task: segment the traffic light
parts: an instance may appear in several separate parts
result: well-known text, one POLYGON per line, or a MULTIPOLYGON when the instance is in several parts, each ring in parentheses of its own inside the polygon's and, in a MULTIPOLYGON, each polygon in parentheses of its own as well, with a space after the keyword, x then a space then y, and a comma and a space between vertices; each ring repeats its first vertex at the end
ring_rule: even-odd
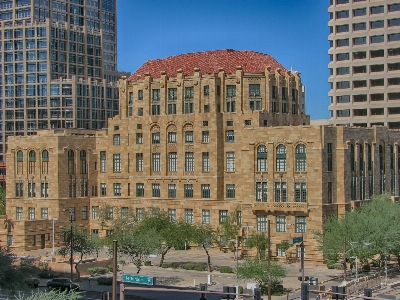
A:
POLYGON ((301 283, 301 300, 309 300, 309 284, 307 283, 301 283))

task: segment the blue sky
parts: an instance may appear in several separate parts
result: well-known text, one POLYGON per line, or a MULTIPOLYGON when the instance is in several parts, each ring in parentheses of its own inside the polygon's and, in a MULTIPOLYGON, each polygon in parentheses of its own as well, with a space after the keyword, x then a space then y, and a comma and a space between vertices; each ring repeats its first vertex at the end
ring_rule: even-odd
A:
POLYGON ((183 53, 222 49, 249 50, 270 54, 286 68, 301 72, 302 82, 307 88, 307 113, 314 119, 329 118, 328 78, 329 74, 327 66, 329 59, 327 52, 329 47, 327 39, 329 32, 327 25, 329 18, 327 11, 328 3, 324 0, 135 0, 117 0, 118 70, 134 72, 147 60, 166 57, 183 53))

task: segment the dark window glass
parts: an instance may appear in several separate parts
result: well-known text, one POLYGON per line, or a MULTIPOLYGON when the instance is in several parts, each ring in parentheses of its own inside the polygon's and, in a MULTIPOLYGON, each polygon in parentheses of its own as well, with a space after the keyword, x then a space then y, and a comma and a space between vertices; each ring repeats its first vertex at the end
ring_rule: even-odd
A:
POLYGON ((353 97, 353 101, 356 102, 363 102, 367 101, 367 95, 363 94, 359 95, 354 95, 353 97))
POLYGON ((388 71, 400 70, 400 63, 391 63, 393 64, 388 64, 388 71))
POLYGON ((360 8, 358 9, 354 9, 353 12, 353 16, 355 17, 359 16, 363 16, 366 15, 366 8, 360 8))
POLYGON ((361 45, 366 44, 366 37, 357 37, 359 38, 354 38, 353 41, 353 45, 361 45))
POLYGON ((370 80, 371 86, 372 87, 379 86, 383 86, 384 84, 384 79, 372 79, 374 80, 370 80))
POLYGON ((388 20, 388 25, 389 27, 400 26, 400 19, 392 19, 388 20))
POLYGON ((353 52, 353 59, 365 59, 366 57, 366 52, 364 51, 360 51, 358 52, 353 52))
POLYGON ((366 73, 366 66, 356 66, 358 67, 353 67, 353 73, 356 74, 362 73, 366 73))
POLYGON ((370 56, 371 58, 384 57, 384 50, 382 49, 380 50, 371 50, 370 52, 370 56))
POLYGON ((395 4, 389 5, 388 6, 388 11, 391 12, 400 11, 400 3, 395 4))
POLYGON ((366 29, 366 24, 364 21, 363 23, 359 23, 353 24, 353 31, 367 30, 366 29))
POLYGON ((350 46, 349 45, 349 39, 340 39, 336 41, 337 48, 338 47, 350 46))
POLYGON ((370 71, 373 72, 380 72, 384 71, 384 65, 382 64, 380 65, 371 65, 370 67, 370 71))
POLYGON ((392 34, 389 34, 388 37, 388 42, 397 41, 399 41, 400 39, 400 33, 396 33, 392 34))
POLYGON ((400 48, 391 48, 393 49, 388 49, 388 56, 396 56, 400 55, 400 48))
POLYGON ((337 61, 349 60, 349 53, 340 53, 338 54, 337 55, 337 61))
POLYGON ((341 95, 343 96, 338 96, 336 97, 337 101, 337 103, 346 103, 350 102, 350 96, 348 95, 341 95))
POLYGON ((337 70, 337 75, 342 75, 349 74, 349 67, 343 67, 335 69, 337 70))
POLYGON ((376 36, 371 36, 370 38, 370 42, 373 43, 380 43, 384 42, 384 35, 380 35, 376 36))
POLYGON ((336 18, 339 19, 344 18, 348 18, 349 16, 349 11, 347 10, 343 11, 340 11, 336 12, 336 18))
POLYGON ((375 7, 371 7, 370 12, 371 10, 371 15, 373 14, 377 14, 384 13, 384 6, 377 6, 375 7))
POLYGON ((336 31, 337 33, 348 32, 349 30, 349 25, 347 24, 343 25, 340 25, 336 27, 336 31))

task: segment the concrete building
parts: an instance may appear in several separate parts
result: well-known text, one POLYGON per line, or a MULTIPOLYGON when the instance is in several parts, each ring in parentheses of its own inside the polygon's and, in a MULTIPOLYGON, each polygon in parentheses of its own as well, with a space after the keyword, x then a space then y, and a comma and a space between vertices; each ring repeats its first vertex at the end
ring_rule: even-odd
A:
POLYGON ((119 113, 117 81, 121 75, 116 71, 116 0, 69 0, 65 1, 33 0, 7 0, 0 3, 0 67, 2 71, 0 75, 0 162, 4 162, 8 136, 32 135, 39 129, 62 128, 92 128, 97 129, 106 127, 107 119, 119 113))
MULTIPOLYGON (((100 130, 58 129, 42 130, 35 136, 10 137, 7 155, 7 217, 15 223, 14 229, 0 232, 0 240, 17 249, 51 248, 52 218, 56 218, 56 245, 60 242, 59 228, 67 225, 69 214, 63 210, 72 208, 74 221, 91 231, 92 238, 112 233, 99 221, 99 212, 102 206, 109 205, 121 212, 132 208, 139 217, 150 207, 158 207, 168 212, 171 218, 182 218, 188 222, 210 224, 216 228, 230 212, 236 211, 242 223, 254 227, 254 231, 266 232, 267 220, 271 220, 271 231, 273 255, 282 258, 286 255, 278 244, 304 233, 306 260, 322 260, 311 230, 321 228, 324 220, 333 214, 340 214, 370 198, 373 194, 388 191, 395 195, 399 195, 400 132, 381 127, 364 128, 309 125, 309 117, 302 112, 299 96, 302 86, 299 72, 293 75, 269 55, 248 51, 221 50, 186 54, 146 62, 128 79, 123 77, 119 83, 121 108, 120 115, 110 119, 108 129, 100 130)), ((300 247, 295 245, 287 251, 296 258, 300 257, 300 247)))
POLYGON ((331 0, 329 8, 330 18, 328 25, 330 29, 329 41, 330 45, 329 53, 330 59, 329 67, 330 73, 329 82, 331 86, 329 94, 331 101, 329 108, 331 115, 331 124, 367 127, 375 125, 383 125, 393 129, 400 129, 400 1, 392 0, 331 0))

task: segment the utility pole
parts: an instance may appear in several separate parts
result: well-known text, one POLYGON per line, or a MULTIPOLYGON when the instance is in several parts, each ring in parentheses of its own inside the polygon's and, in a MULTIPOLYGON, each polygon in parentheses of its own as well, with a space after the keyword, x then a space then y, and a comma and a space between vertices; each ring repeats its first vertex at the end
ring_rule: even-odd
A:
POLYGON ((69 210, 70 228, 70 250, 71 254, 70 261, 70 273, 71 281, 73 281, 73 245, 73 223, 72 225, 73 217, 73 208, 70 208, 69 210))
POLYGON ((344 241, 343 252, 343 256, 344 264, 343 262, 344 277, 344 281, 346 281, 346 236, 344 236, 344 241))
POLYGON ((268 218, 267 222, 268 238, 268 257, 267 255, 268 261, 267 269, 268 275, 268 300, 271 300, 271 265, 270 267, 271 261, 271 242, 270 225, 270 221, 268 218))
POLYGON ((118 268, 117 261, 117 240, 113 240, 113 269, 112 288, 112 300, 117 300, 117 266, 118 268))
POLYGON ((304 230, 302 230, 302 235, 301 250, 300 248, 301 252, 301 262, 302 278, 302 283, 304 283, 304 277, 305 279, 304 272, 305 272, 304 267, 304 251, 305 253, 304 249, 305 251, 304 244, 304 230))

